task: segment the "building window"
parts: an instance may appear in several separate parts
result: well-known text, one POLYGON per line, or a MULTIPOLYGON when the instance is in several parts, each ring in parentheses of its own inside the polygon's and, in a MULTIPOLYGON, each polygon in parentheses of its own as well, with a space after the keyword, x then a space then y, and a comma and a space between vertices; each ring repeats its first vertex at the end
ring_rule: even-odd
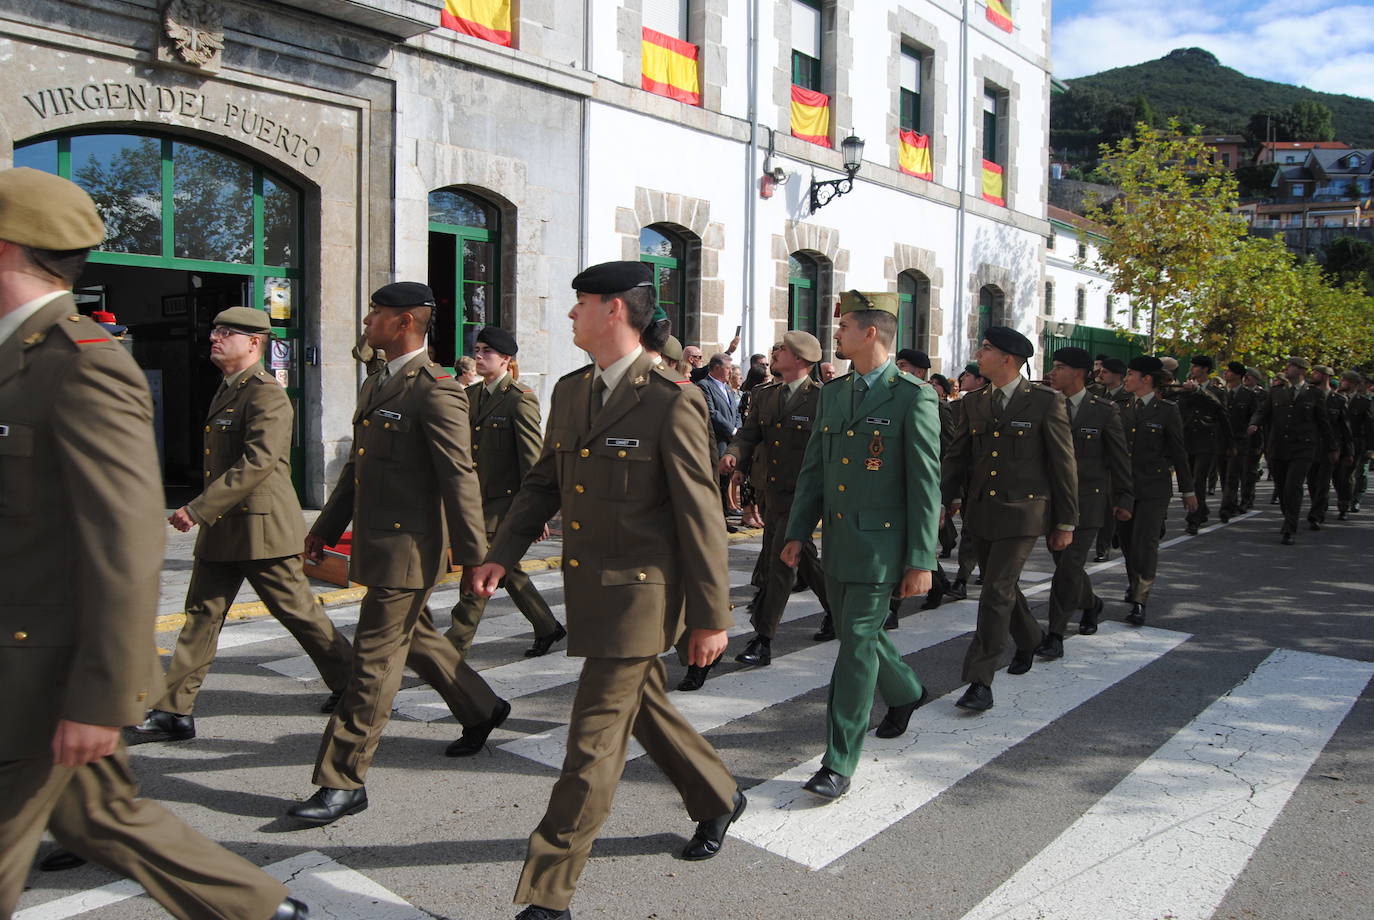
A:
POLYGON ((1053 252, 1056 250, 1057 240, 1057 231, 1052 227, 1049 235, 1047 238, 1047 252, 1053 252))
POLYGON ((1005 325, 1005 296, 1002 290, 994 285, 984 285, 979 289, 978 304, 978 316, 977 341, 981 343, 988 328, 992 326, 1005 325))
POLYGON ((1006 206, 1005 162, 1007 157, 1005 132, 1003 126, 1007 111, 1007 93, 989 83, 985 83, 983 98, 981 184, 983 199, 999 206, 1006 206))
POLYGON ((653 268, 656 290, 660 306, 664 309, 672 323, 672 334, 684 342, 695 341, 697 332, 694 321, 694 312, 689 305, 687 278, 688 246, 681 235, 666 227, 656 225, 642 229, 640 233, 640 260, 653 268))
POLYGON ((684 41, 688 40, 689 0, 643 0, 642 25, 669 36, 684 41))
POLYGON ((1116 321, 1116 299, 1115 295, 1108 293, 1105 299, 1105 318, 1106 324, 1110 325, 1116 321))
POLYGON ((788 329, 806 331, 820 338, 820 327, 817 307, 819 274, 819 267, 816 260, 801 252, 796 252, 789 256, 788 294, 789 300, 788 329))
POLYGON ((900 129, 923 133, 922 114, 922 89, 923 57, 920 52, 904 44, 901 48, 900 62, 899 119, 900 129))
POLYGON ((1000 152, 999 120, 1002 94, 991 87, 985 89, 983 99, 983 159, 1000 165, 1003 161, 1000 152))
POLYGON ((431 192, 429 196, 429 283, 435 294, 436 307, 430 338, 438 364, 452 367, 458 356, 473 354, 476 334, 483 325, 502 325, 499 271, 500 233, 500 214, 496 207, 467 190, 451 188, 431 192))
POLYGON ((923 273, 913 270, 901 272, 898 278, 899 309, 898 314, 897 348, 914 348, 926 351, 929 339, 930 296, 930 281, 923 273))
POLYGON ((1086 242, 1081 239, 1077 244, 1078 259, 1081 261, 1086 261, 1088 257, 1088 246, 1086 242))
POLYGON ((792 0, 791 18, 792 30, 792 84, 818 93, 821 89, 821 54, 822 40, 820 4, 801 0, 792 0))
POLYGON ((1078 287, 1075 293, 1075 322, 1082 323, 1086 321, 1086 292, 1084 288, 1078 287))
POLYGON ((1054 311, 1054 292, 1055 290, 1053 282, 1047 281, 1044 286, 1044 301, 1043 312, 1045 316, 1052 316, 1054 311))

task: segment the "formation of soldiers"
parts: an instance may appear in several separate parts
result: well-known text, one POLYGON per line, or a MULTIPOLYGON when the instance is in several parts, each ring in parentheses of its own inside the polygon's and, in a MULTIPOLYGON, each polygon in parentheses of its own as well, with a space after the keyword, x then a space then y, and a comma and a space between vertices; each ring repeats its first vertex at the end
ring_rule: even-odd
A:
POLYGON ((992 683, 1011 641, 1010 676, 1062 657, 1071 619, 1089 636, 1105 614, 1084 565, 1121 547, 1129 580, 1127 623, 1143 625, 1175 485, 1191 533, 1207 523, 1215 473, 1221 521, 1252 509, 1263 456, 1282 506, 1284 543, 1293 541, 1306 488, 1311 529, 1322 528, 1333 489, 1340 518, 1359 511, 1371 445, 1370 382, 1291 358, 1280 385, 1233 361, 1215 381, 1211 359, 1198 355, 1181 385, 1161 357, 1139 356, 1126 363, 1069 347, 1054 352, 1047 387, 1026 378, 1035 347, 1014 328, 990 327, 957 382, 933 373, 926 354, 895 347, 897 294, 845 291, 836 307, 835 354, 851 371, 820 383, 821 342, 790 330, 770 349, 774 382, 752 391, 747 419, 721 456, 714 456, 703 395, 686 378, 648 267, 635 261, 593 265, 573 279, 572 341, 594 361, 557 381, 545 427, 536 397, 512 372, 519 345, 507 330, 487 326, 475 337, 476 382, 464 387, 426 350, 436 300, 424 283, 393 282, 372 293, 356 358, 366 365, 348 459, 323 510, 307 533, 289 475, 292 405, 260 363, 272 328, 264 311, 234 306, 215 317, 208 345, 224 380, 206 412, 203 492, 166 520, 180 532, 198 531, 185 623, 164 676, 152 632, 164 538, 150 398, 140 370, 99 324, 78 312, 69 290, 105 231, 89 197, 70 182, 29 169, 0 170, 0 436, 6 481, 0 519, 9 594, 0 605, 0 687, 31 703, 0 718, 0 918, 11 915, 45 828, 56 836, 69 862, 90 859, 138 880, 173 916, 292 920, 310 912, 279 883, 138 795, 121 728, 138 740, 186 741, 195 736, 194 707, 228 609, 245 579, 306 651, 331 691, 309 796, 285 809, 302 826, 323 826, 368 808, 365 781, 407 667, 438 691, 463 729, 445 754, 472 757, 512 711, 466 660, 489 596, 504 586, 534 629, 533 657, 566 640, 568 655, 583 658, 562 770, 530 843, 515 898, 522 920, 564 919, 635 738, 675 786, 695 827, 680 857, 700 861, 716 856, 747 798, 719 755, 670 702, 663 653, 675 646, 687 672, 680 689, 698 689, 725 652, 732 617, 718 474, 752 482, 764 527, 749 638, 736 660, 769 667, 784 607, 799 574, 827 612, 817 640, 838 639, 821 766, 804 788, 827 803, 845 795, 859 763, 876 694, 887 704, 876 735, 899 737, 931 693, 889 639, 902 599, 923 595, 925 610, 966 592, 976 569, 982 588, 958 706, 976 714, 994 706, 992 683), (367 587, 351 643, 315 603, 306 573, 351 532, 350 579, 367 587), (567 625, 558 622, 519 562, 561 514, 567 625), (1056 562, 1046 625, 1033 616, 1019 583, 1028 554, 1043 536, 1056 562), (427 601, 450 563, 464 570, 447 635, 438 630, 427 601), (959 550, 952 581, 939 564, 959 550))

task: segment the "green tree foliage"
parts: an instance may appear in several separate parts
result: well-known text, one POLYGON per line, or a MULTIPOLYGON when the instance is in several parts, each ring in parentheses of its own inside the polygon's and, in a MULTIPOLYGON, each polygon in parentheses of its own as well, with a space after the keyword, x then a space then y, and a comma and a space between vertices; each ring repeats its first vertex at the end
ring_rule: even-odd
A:
POLYGON ((1333 113, 1331 108, 1315 100, 1301 100, 1283 108, 1267 108, 1257 112, 1248 120, 1245 135, 1254 142, 1273 141, 1330 141, 1336 139, 1333 113))
POLYGON ((1322 268, 1335 284, 1361 286, 1369 293, 1374 295, 1374 243, 1343 235, 1326 246, 1320 257, 1322 268))

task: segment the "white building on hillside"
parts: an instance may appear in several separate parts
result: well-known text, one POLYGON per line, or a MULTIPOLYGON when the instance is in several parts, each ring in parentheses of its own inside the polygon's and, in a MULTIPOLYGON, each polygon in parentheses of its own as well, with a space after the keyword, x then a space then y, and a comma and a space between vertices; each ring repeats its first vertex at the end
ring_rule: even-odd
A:
POLYGON ((1098 245, 1104 238, 1106 227, 1052 204, 1047 210, 1051 231, 1045 242, 1045 269, 1042 299, 1042 315, 1048 344, 1054 347, 1071 344, 1085 348, 1095 355, 1104 353, 1124 358, 1139 353, 1144 345, 1132 336, 1148 332, 1149 315, 1133 309, 1128 294, 1112 294, 1110 278, 1093 268, 1098 256, 1098 245))

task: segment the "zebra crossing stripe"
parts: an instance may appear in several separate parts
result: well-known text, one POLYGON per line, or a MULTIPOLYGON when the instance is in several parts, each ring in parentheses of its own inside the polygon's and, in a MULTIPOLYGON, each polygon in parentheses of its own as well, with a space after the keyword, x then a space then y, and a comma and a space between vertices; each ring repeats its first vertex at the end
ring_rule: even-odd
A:
POLYGON ((970 716, 953 706, 963 687, 916 712, 907 735, 894 739, 865 738, 865 756, 848 793, 837 802, 823 806, 800 786, 819 766, 819 756, 749 790, 750 809, 731 827, 731 835, 811 868, 819 870, 907 816, 995 758, 1085 702, 1154 661, 1191 637, 1185 633, 1149 628, 1135 629, 1107 621, 1092 639, 1073 639, 1064 659, 1017 677, 1005 677, 994 687, 998 706, 979 716, 970 716))
POLYGON ((1282 649, 1272 652, 1253 673, 1178 732, 1021 869, 967 914, 964 920, 1031 920, 1044 917, 1131 920, 1143 917, 1168 917, 1172 920, 1209 920, 1237 879, 1284 806, 1374 675, 1374 664, 1282 649))

